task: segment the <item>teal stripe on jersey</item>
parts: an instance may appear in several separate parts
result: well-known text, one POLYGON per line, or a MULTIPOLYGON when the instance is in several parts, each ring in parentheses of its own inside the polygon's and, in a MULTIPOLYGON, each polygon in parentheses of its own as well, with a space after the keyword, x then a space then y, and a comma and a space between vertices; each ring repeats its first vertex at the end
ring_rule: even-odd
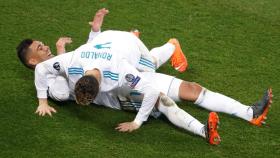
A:
POLYGON ((104 78, 110 78, 112 80, 118 81, 119 77, 119 74, 111 72, 112 71, 103 71, 103 74, 104 78))
POLYGON ((140 60, 144 61, 152 65, 153 65, 155 64, 151 61, 145 58, 141 57, 140 60))
POLYGON ((151 61, 142 57, 141 56, 140 61, 141 61, 146 63, 152 66, 154 66, 154 63, 151 61))
POLYGON ((107 74, 111 76, 118 77, 120 75, 118 73, 114 73, 110 71, 103 71, 103 74, 107 74))
POLYGON ((83 70, 83 68, 77 67, 72 67, 68 68, 68 70, 83 70))
POLYGON ((141 61, 138 63, 140 64, 153 69, 155 70, 155 67, 147 64, 141 61))
POLYGON ((73 68, 68 68, 68 73, 71 74, 79 74, 83 75, 84 74, 84 70, 81 68, 71 67, 73 68))
POLYGON ((140 64, 144 65, 145 66, 149 67, 153 69, 155 69, 155 66, 151 61, 141 57, 139 63, 140 64))
POLYGON ((82 74, 84 73, 76 72, 73 72, 69 73, 69 75, 76 74, 84 75, 82 74))
POLYGON ((68 70, 68 72, 79 72, 83 73, 85 71, 81 70, 68 70))

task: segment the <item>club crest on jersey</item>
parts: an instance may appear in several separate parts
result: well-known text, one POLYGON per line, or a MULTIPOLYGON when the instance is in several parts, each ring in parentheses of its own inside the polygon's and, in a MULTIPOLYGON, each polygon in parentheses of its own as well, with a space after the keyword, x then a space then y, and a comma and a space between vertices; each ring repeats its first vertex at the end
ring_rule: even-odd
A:
POLYGON ((59 62, 55 62, 53 65, 53 68, 58 71, 60 70, 60 66, 59 62))
POLYGON ((130 74, 126 74, 125 78, 127 81, 129 86, 133 89, 137 84, 140 80, 141 78, 139 76, 135 77, 134 75, 130 74))
POLYGON ((132 82, 135 78, 134 75, 130 74, 126 74, 125 78, 128 82, 132 82))

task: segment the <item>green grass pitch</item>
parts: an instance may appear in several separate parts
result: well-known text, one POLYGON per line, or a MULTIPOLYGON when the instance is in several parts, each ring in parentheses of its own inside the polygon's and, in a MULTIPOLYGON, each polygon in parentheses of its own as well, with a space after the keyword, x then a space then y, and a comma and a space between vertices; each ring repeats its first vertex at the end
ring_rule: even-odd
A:
MULTIPOLYGON (((260 157, 273 158, 280 157, 280 107, 279 103, 280 85, 280 0, 156 0, 152 1, 144 0, 50 0, 0 0, 0 70, 0 157, 118 157, 122 158, 127 157, 187 157, 191 158, 200 157, 260 157), (167 73, 189 81, 195 81, 212 90, 223 93, 249 105, 258 100, 266 88, 272 86, 274 95, 274 102, 268 116, 267 125, 261 128, 253 126, 243 120, 224 114, 220 114, 221 125, 219 129, 222 140, 221 144, 216 147, 210 146, 201 138, 174 127, 165 119, 151 119, 137 131, 129 134, 116 132, 113 128, 120 122, 132 120, 136 114, 98 107, 80 107, 71 102, 64 103, 50 102, 59 112, 52 117, 40 117, 34 114, 37 104, 33 80, 34 76, 33 72, 24 68, 17 60, 15 48, 23 38, 30 38, 42 40, 51 47, 55 53, 55 42, 61 36, 71 36, 74 42, 66 50, 73 50, 86 41, 90 30, 88 22, 98 9, 103 7, 107 8, 111 11, 105 19, 103 30, 111 29, 126 30, 137 27, 142 33, 141 38, 148 47, 152 48, 164 44, 170 37, 177 37, 181 42, 182 48, 188 58, 190 66, 186 73, 180 74, 174 71, 168 63, 158 71, 167 73)), ((209 112, 197 107, 188 101, 179 104, 182 108, 201 121, 205 122, 209 112)))

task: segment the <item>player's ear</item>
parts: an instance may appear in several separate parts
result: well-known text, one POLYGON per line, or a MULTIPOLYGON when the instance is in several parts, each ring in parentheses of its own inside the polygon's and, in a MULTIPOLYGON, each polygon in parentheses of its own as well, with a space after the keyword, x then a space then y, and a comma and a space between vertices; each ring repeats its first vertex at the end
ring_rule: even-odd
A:
POLYGON ((31 56, 28 60, 28 64, 31 65, 36 66, 34 65, 38 64, 38 60, 36 58, 32 57, 31 56))

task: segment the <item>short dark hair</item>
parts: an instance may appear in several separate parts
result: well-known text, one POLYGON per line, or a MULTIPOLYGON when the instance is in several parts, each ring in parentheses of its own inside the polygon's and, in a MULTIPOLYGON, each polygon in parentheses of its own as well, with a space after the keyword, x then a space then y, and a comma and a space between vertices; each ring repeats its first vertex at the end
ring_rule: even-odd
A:
POLYGON ((28 68, 30 69, 34 69, 34 65, 29 64, 27 60, 27 56, 29 47, 33 42, 33 40, 31 39, 26 39, 22 40, 16 48, 18 57, 22 64, 28 68))
POLYGON ((99 83, 95 77, 91 76, 84 76, 80 78, 75 85, 75 90, 74 90, 76 98, 76 100, 78 104, 87 105, 91 103, 95 98, 97 95, 99 91, 99 83))

